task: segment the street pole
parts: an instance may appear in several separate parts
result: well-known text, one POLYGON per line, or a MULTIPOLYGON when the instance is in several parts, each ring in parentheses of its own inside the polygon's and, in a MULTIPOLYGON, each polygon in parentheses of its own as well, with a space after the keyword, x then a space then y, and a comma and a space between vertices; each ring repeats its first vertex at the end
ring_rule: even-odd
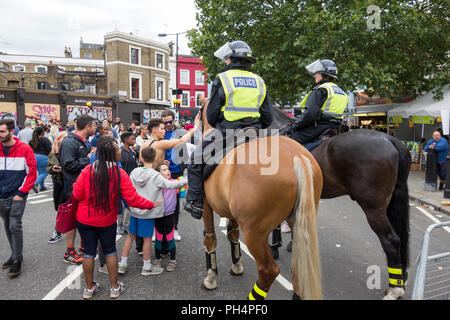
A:
MULTIPOLYGON (((179 34, 177 32, 176 37, 176 88, 177 92, 176 99, 178 102, 178 76, 179 78, 178 73, 178 38, 179 34)), ((177 103, 177 105, 176 110, 179 111, 179 107, 177 103)))

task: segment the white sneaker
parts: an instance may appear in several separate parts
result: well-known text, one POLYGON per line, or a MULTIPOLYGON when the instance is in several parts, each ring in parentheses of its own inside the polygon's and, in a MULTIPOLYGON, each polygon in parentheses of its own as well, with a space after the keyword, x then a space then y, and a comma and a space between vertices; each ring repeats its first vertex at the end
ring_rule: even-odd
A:
POLYGON ((157 266, 153 265, 149 268, 142 267, 141 275, 146 276, 151 275, 155 275, 160 274, 165 270, 161 267, 159 267, 157 266))
POLYGON ((175 241, 180 241, 181 239, 181 237, 176 229, 175 229, 174 233, 174 237, 175 241))
POLYGON ((129 266, 125 265, 119 263, 118 272, 120 274, 125 274, 127 271, 127 267, 129 266))

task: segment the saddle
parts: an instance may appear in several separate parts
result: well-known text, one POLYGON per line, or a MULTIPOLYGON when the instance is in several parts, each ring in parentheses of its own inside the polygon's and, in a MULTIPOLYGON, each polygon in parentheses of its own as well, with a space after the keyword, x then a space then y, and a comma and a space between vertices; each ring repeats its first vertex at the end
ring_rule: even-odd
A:
POLYGON ((223 151, 221 159, 214 154, 209 155, 204 157, 203 176, 204 182, 209 177, 226 154, 238 146, 257 139, 260 130, 255 127, 247 127, 235 131, 235 134, 231 137, 232 139, 231 141, 230 137, 224 137, 224 139, 218 140, 214 142, 223 145, 223 151), (214 161, 207 161, 213 158, 214 158, 214 161))
POLYGON ((305 148, 310 152, 318 146, 323 142, 328 139, 339 134, 339 132, 338 128, 330 128, 326 130, 315 140, 316 141, 304 145, 305 148))

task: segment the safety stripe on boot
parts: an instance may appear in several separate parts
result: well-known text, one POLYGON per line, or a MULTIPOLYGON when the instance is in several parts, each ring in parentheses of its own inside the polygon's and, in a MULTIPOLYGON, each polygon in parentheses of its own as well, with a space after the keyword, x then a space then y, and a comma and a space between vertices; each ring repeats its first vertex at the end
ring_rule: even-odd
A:
POLYGON ((248 300, 264 300, 267 296, 267 292, 263 290, 258 287, 257 283, 256 283, 253 288, 253 289, 249 295, 248 298, 248 300))

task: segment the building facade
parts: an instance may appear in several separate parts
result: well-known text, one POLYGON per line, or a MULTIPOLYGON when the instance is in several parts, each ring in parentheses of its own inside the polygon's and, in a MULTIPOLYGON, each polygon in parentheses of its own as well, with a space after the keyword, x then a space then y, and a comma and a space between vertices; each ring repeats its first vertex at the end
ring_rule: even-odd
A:
POLYGON ((28 55, 20 55, 0 54, 0 87, 18 87, 41 90, 59 90, 95 94, 106 94, 106 79, 104 71, 104 60, 83 59, 68 57, 59 57, 28 55))
MULTIPOLYGON (((195 108, 201 107, 199 98, 202 94, 206 98, 208 98, 208 85, 206 82, 206 77, 207 75, 205 66, 202 63, 202 59, 189 55, 178 55, 178 89, 183 90, 183 94, 178 98, 181 100, 181 108, 195 108)), ((176 61, 175 57, 171 57, 170 63, 171 73, 171 87, 170 92, 176 89, 176 61)), ((176 99, 174 95, 172 99, 176 99)))
POLYGON ((105 34, 106 58, 106 70, 108 81, 107 92, 111 95, 117 95, 121 101, 125 100, 131 103, 146 103, 153 106, 166 107, 170 107, 169 84, 169 53, 171 48, 166 44, 143 38, 130 34, 117 31, 105 34))

